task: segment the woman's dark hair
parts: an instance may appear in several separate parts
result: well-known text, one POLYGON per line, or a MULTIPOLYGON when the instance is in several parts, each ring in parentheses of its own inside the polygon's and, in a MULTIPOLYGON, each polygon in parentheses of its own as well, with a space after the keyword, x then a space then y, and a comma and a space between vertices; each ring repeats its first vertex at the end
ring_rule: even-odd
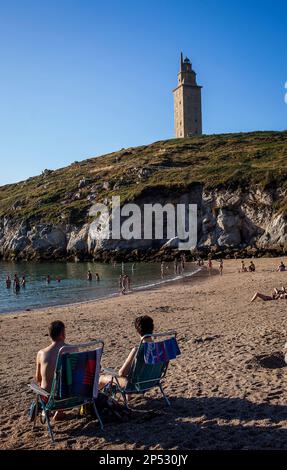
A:
POLYGON ((146 315, 142 315, 144 316, 140 316, 135 319, 135 327, 138 333, 142 336, 143 336, 147 334, 152 334, 154 329, 154 325, 153 320, 150 316, 146 315))
POLYGON ((65 328, 65 326, 63 322, 61 321, 54 321, 50 324, 49 329, 49 334, 51 338, 51 339, 55 341, 61 334, 65 328))

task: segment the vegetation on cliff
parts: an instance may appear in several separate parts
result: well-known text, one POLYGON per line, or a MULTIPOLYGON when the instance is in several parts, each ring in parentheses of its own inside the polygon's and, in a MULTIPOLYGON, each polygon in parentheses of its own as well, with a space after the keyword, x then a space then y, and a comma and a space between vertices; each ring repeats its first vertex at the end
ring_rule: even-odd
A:
MULTIPOLYGON (((96 202, 102 202, 114 195, 120 195, 122 201, 133 200, 150 191, 182 191, 198 183, 203 185, 206 189, 217 188, 231 188, 257 186, 263 189, 271 189, 276 187, 287 188, 287 131, 283 132, 260 132, 201 136, 184 139, 175 139, 156 142, 150 145, 124 149, 104 156, 88 159, 54 171, 46 170, 40 175, 21 182, 0 187, 0 215, 17 219, 26 219, 37 222, 44 222, 81 224, 86 217, 88 208, 96 202)), ((276 202, 276 210, 287 212, 287 196, 276 202)))

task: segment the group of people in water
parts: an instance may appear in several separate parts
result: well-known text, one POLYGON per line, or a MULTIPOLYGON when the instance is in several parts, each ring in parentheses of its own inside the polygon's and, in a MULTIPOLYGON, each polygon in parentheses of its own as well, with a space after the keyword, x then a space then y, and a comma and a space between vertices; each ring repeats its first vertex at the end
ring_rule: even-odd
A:
POLYGON ((23 275, 21 279, 21 281, 17 274, 14 275, 13 282, 12 281, 10 276, 9 273, 6 277, 6 285, 7 289, 10 289, 12 286, 13 284, 13 289, 15 292, 19 292, 21 287, 24 288, 26 287, 26 275, 23 275))

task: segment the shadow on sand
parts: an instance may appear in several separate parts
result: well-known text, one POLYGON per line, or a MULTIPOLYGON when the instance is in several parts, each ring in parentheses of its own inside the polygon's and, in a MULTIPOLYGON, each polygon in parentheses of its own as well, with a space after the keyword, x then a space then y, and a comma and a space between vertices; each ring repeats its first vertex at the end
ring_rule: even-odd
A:
POLYGON ((79 422, 74 422, 74 426, 68 430, 63 428, 57 431, 57 442, 70 439, 74 442, 85 436, 85 447, 93 446, 94 438, 101 437, 104 441, 103 448, 124 446, 136 448, 192 449, 287 449, 287 406, 275 405, 265 402, 256 404, 242 398, 203 397, 177 398, 171 399, 172 406, 169 408, 165 406, 162 399, 138 399, 134 405, 134 410, 128 422, 106 422, 104 432, 100 431, 95 422, 88 422, 83 427, 83 419, 79 422))

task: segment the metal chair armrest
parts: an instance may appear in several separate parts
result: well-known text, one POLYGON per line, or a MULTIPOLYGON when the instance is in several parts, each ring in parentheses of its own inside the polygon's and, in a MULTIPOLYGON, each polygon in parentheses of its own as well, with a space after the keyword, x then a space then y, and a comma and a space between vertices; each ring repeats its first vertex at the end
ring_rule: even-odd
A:
POLYGON ((37 384, 34 382, 28 385, 28 387, 35 393, 39 395, 45 396, 45 397, 49 398, 50 394, 50 393, 46 391, 46 390, 42 388, 37 384))

